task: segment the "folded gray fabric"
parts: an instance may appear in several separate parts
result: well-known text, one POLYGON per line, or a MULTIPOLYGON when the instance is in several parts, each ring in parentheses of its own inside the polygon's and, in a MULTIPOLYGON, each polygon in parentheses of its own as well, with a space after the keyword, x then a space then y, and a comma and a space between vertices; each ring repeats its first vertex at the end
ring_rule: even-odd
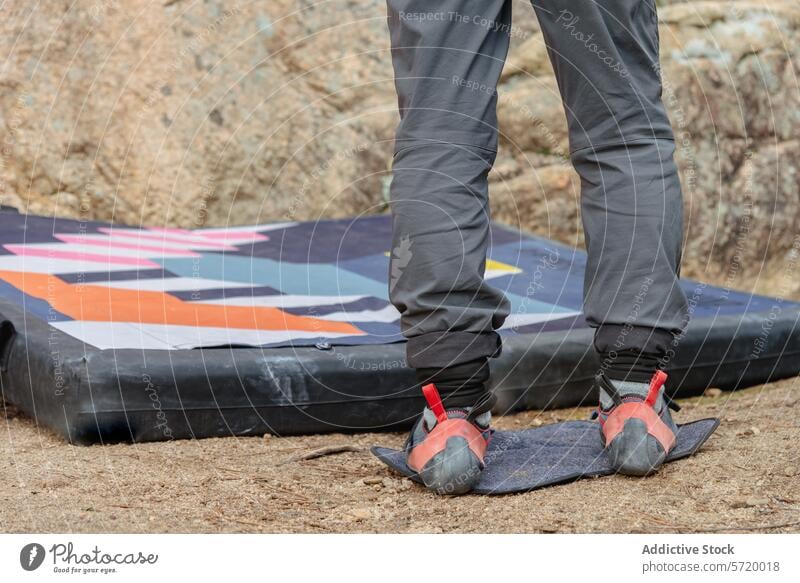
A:
MULTIPOLYGON (((492 495, 531 491, 542 487, 565 483, 582 478, 609 475, 614 473, 604 451, 599 434, 598 423, 589 421, 568 421, 520 431, 498 431, 494 434, 485 458, 487 466, 472 493, 492 495)), ((693 455, 719 426, 719 419, 710 418, 679 425, 677 443, 665 461, 669 462, 693 455)), ((372 447, 372 453, 394 470, 418 482, 415 474, 405 465, 405 455, 403 451, 380 447, 372 447)))

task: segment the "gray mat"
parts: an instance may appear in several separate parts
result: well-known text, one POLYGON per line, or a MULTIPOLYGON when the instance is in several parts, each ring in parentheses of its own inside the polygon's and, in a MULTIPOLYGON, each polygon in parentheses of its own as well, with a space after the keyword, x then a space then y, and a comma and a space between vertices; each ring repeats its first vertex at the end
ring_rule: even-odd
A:
MULTIPOLYGON (((529 491, 547 486, 560 484, 587 477, 595 477, 613 474, 600 440, 598 423, 589 421, 568 421, 521 431, 496 431, 486 453, 486 468, 482 473, 478 484, 472 493, 493 495, 529 491)), ((668 457, 667 462, 687 457, 695 453, 719 426, 719 419, 709 418, 680 425, 677 435, 677 443, 668 457)), ((405 452, 381 447, 372 447, 372 453, 393 469, 419 483, 416 475, 405 465, 405 452)))

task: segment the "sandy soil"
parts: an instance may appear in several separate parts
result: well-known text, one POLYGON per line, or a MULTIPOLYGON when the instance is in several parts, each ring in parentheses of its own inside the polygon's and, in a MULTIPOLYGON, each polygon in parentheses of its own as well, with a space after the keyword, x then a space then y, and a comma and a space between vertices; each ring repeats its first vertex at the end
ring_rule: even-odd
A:
MULTIPOLYGON (((666 465, 655 477, 637 479, 618 476, 582 481, 525 494, 494 497, 440 498, 393 474, 367 452, 373 443, 399 447, 404 437, 399 434, 326 435, 284 438, 226 438, 151 444, 72 447, 6 405, 0 464, 0 532, 615 532, 662 532, 729 531, 800 532, 800 420, 795 409, 800 401, 800 378, 731 393, 710 392, 704 397, 684 401, 678 422, 716 415, 724 420, 716 433, 696 457, 666 465), (363 449, 307 460, 299 459, 311 450, 332 445, 351 445, 363 449)), ((570 418, 586 418, 587 408, 518 414, 498 420, 497 427, 519 429, 570 418)))

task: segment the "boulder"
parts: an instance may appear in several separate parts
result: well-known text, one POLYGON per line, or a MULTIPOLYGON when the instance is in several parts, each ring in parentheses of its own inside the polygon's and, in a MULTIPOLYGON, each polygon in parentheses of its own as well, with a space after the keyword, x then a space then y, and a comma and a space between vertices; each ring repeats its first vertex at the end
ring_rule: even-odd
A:
MULTIPOLYGON (((0 201, 30 212, 126 222, 189 227, 329 217, 386 212, 392 137, 397 118, 383 0, 334 0, 322 4, 279 0, 249 3, 130 0, 40 5, 16 0, 5 8, 0 41, 4 57, 0 69, 0 201)), ((664 97, 677 135, 677 157, 685 192, 686 227, 685 274, 735 286, 795 294, 800 284, 794 268, 798 253, 800 96, 797 79, 800 45, 800 7, 795 0, 659 1, 664 97)), ((532 10, 516 6, 511 51, 501 82, 499 106, 501 149, 491 178, 494 218, 571 244, 582 244, 579 208, 579 182, 570 167, 564 116, 543 41, 532 10)))

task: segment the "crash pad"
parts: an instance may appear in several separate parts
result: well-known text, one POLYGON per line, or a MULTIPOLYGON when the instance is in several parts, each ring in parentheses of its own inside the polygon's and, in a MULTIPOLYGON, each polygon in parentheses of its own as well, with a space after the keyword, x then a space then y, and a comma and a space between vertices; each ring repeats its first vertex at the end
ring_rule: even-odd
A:
MULTIPOLYGON (((23 214, 0 208, 0 386, 2 397, 39 423, 74 443, 163 440, 233 435, 292 434, 403 428, 420 412, 423 403, 413 370, 408 369, 398 313, 388 300, 389 257, 404 250, 391 248, 391 218, 386 214, 349 219, 280 222, 185 229, 162 225, 131 225, 23 214)), ((533 408, 568 407, 595 400, 591 381, 599 365, 581 308, 585 252, 495 222, 491 228, 486 278, 510 298, 513 313, 502 329, 503 353, 491 362, 491 386, 497 396, 497 413, 533 408)), ((693 318, 670 359, 668 391, 681 397, 700 393, 709 386, 731 389, 800 374, 800 307, 797 303, 683 280, 693 318)))

